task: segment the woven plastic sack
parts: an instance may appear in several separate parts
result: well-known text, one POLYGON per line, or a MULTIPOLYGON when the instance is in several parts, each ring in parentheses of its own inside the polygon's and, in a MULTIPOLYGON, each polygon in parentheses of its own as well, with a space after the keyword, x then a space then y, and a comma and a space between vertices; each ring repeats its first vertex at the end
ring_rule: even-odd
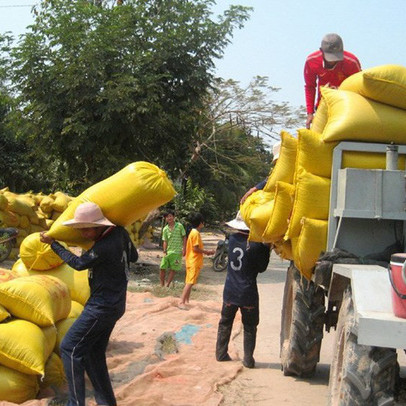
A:
POLYGON ((62 225, 63 222, 73 218, 76 208, 82 203, 91 201, 98 204, 107 218, 117 225, 126 226, 145 216, 152 210, 170 201, 175 196, 175 191, 171 182, 164 171, 151 163, 140 161, 129 165, 112 176, 94 185, 86 190, 71 202, 69 206, 53 224, 48 234, 53 238, 64 241, 69 244, 82 246, 88 248, 90 243, 82 238, 79 231, 62 225))
MULTIPOLYGON (((343 151, 342 158, 342 168, 349 168, 372 169, 386 169, 386 155, 381 153, 360 152, 356 151, 343 151)), ((398 170, 404 170, 405 166, 406 156, 404 155, 399 155, 398 162, 398 170)))
POLYGON ((34 375, 28 375, 1 365, 0 366, 0 398, 2 401, 20 404, 31 399, 35 399, 39 390, 38 378, 34 375))
POLYGON ((19 278, 0 284, 0 304, 4 306, 13 316, 29 321, 43 327, 53 325, 59 320, 67 317, 70 311, 71 303, 71 299, 67 285, 56 277, 44 275, 34 275, 19 278))
POLYGON ((57 334, 56 339, 55 347, 54 351, 59 355, 60 355, 60 345, 65 335, 72 325, 76 320, 76 318, 66 318, 56 323, 57 334))
POLYGON ((45 363, 56 343, 56 329, 53 327, 48 327, 43 329, 31 322, 24 320, 15 319, 7 322, 0 323, 0 364, 29 375, 44 375, 45 371, 45 363))
POLYGON ((10 313, 1 305, 0 306, 0 322, 4 321, 5 320, 10 317, 10 313))
POLYGON ((317 176, 303 170, 298 175, 297 179, 293 209, 287 232, 286 231, 285 239, 291 239, 299 236, 302 224, 301 221, 303 217, 324 220, 328 219, 329 208, 330 188, 331 180, 327 178, 317 176))
POLYGON ((0 210, 0 225, 11 227, 18 227, 20 223, 20 216, 17 214, 9 210, 0 210))
POLYGON ((281 148, 279 157, 272 172, 271 173, 265 186, 263 191, 270 192, 275 192, 276 182, 281 181, 292 184, 294 176, 297 148, 297 139, 285 131, 281 131, 281 148))
POLYGON ((329 118, 322 135, 324 141, 329 142, 346 140, 349 141, 364 141, 368 142, 406 144, 406 111, 384 104, 373 101, 353 92, 341 90, 330 89, 325 87, 321 89, 322 94, 325 99, 328 106, 328 114, 329 118))
POLYGON ((402 109, 406 109, 406 67, 399 65, 381 65, 361 71, 349 77, 343 81, 339 88, 341 90, 346 90, 354 92, 378 102, 390 105, 402 109))
POLYGON ((84 308, 84 306, 78 302, 72 300, 71 305, 71 310, 67 317, 68 318, 77 318, 82 312, 84 308))
POLYGON ((330 178, 333 158, 333 151, 338 143, 325 143, 322 139, 322 135, 312 130, 304 129, 299 129, 298 134, 297 157, 296 161, 295 176, 302 169, 315 175, 330 178))
POLYGON ((299 270, 308 280, 312 277, 313 269, 322 251, 325 251, 327 242, 327 237, 328 221, 304 218, 303 217, 302 222, 303 223, 299 237, 294 258, 296 266, 299 270))
POLYGON ((249 196, 240 207, 240 212, 241 216, 248 227, 251 227, 251 219, 252 211, 257 207, 267 203, 271 201, 274 197, 274 193, 265 192, 264 190, 258 190, 249 196))
POLYGON ((59 355, 54 352, 52 352, 45 364, 45 374, 44 378, 40 382, 40 389, 43 390, 49 387, 60 388, 66 384, 66 378, 64 370, 63 363, 59 355))
POLYGON ((273 208, 267 224, 262 236, 262 241, 269 243, 276 243, 277 241, 282 239, 288 228, 288 223, 293 206, 295 188, 293 185, 283 182, 277 182, 273 208))
POLYGON ((273 249, 274 251, 280 258, 288 260, 293 260, 293 257, 292 244, 291 240, 283 241, 284 240, 279 240, 273 245, 273 249))
POLYGON ((256 242, 262 242, 262 236, 270 217, 272 211, 273 209, 274 201, 273 199, 264 203, 253 208, 251 212, 250 219, 250 230, 248 240, 256 242))
POLYGON ((22 261, 21 258, 14 263, 12 268, 13 272, 19 276, 40 275, 46 275, 56 277, 67 285, 71 298, 71 300, 76 301, 83 305, 86 303, 90 295, 90 289, 88 281, 88 270, 78 271, 70 267, 68 264, 64 263, 57 267, 46 271, 29 270, 22 261))
POLYGON ((320 101, 319 106, 318 106, 313 118, 310 129, 315 132, 321 134, 323 131, 327 123, 328 119, 328 112, 327 105, 323 97, 320 101))
POLYGON ((25 238, 21 244, 20 249, 20 257, 23 262, 28 269, 32 269, 42 271, 46 271, 61 265, 64 261, 53 251, 49 244, 42 243, 40 240, 40 233, 36 232, 29 235, 25 238))
POLYGON ((0 193, 0 210, 6 210, 8 205, 8 201, 6 197, 5 197, 3 193, 0 193))
POLYGON ((57 212, 62 213, 67 208, 69 204, 73 199, 73 198, 67 195, 62 192, 56 192, 53 194, 54 200, 51 204, 52 209, 56 211, 57 212))
POLYGON ((8 202, 8 207, 7 205, 8 210, 20 215, 25 215, 28 217, 32 217, 36 215, 33 209, 35 205, 34 201, 32 201, 33 205, 31 204, 31 200, 21 195, 16 194, 11 192, 4 192, 4 196, 7 198, 8 202))

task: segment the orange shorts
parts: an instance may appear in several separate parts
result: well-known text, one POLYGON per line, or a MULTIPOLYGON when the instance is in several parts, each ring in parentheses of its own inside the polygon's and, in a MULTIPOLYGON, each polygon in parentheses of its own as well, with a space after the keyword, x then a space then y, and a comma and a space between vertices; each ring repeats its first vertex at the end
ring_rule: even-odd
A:
POLYGON ((196 284, 200 273, 201 268, 193 267, 186 267, 186 274, 185 283, 188 284, 196 284))

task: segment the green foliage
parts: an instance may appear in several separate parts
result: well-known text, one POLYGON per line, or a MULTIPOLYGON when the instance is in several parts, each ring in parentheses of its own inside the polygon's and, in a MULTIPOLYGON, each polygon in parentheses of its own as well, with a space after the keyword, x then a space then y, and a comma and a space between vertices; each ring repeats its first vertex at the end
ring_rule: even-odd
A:
POLYGON ((106 177, 132 161, 141 160, 162 164, 172 174, 184 166, 184 157, 194 132, 195 119, 203 104, 203 99, 213 80, 214 59, 221 56, 235 28, 240 27, 248 17, 248 7, 231 6, 216 22, 211 16, 210 7, 214 2, 205 0, 186 1, 182 0, 140 0, 126 1, 124 5, 109 7, 103 2, 50 0, 42 1, 35 11, 36 19, 21 43, 13 51, 13 79, 24 117, 30 121, 30 139, 58 163, 61 171, 71 182, 73 188, 80 185, 81 189, 106 177))
POLYGON ((203 216, 206 222, 211 223, 211 224, 217 221, 220 214, 219 208, 213 196, 208 192, 197 184, 193 184, 192 180, 189 179, 181 184, 175 184, 175 189, 177 193, 173 200, 162 209, 164 210, 170 208, 175 210, 177 218, 184 224, 188 223, 189 215, 194 212, 200 212, 203 216))

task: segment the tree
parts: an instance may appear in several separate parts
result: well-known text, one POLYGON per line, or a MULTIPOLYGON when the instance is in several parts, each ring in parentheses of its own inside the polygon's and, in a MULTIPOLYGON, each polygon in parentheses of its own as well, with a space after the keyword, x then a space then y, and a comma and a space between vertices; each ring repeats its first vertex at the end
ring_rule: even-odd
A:
POLYGON ((23 116, 30 122, 29 139, 46 152, 58 168, 71 182, 71 188, 77 191, 109 175, 131 161, 144 160, 163 165, 168 172, 174 174, 184 167, 184 160, 195 131, 196 117, 202 109, 204 98, 213 81, 214 60, 222 56, 235 28, 241 28, 248 17, 249 7, 231 6, 215 22, 212 18, 210 8, 214 2, 209 0, 130 0, 117 7, 105 2, 83 1, 46 0, 35 9, 36 18, 30 30, 12 53, 14 60, 12 78, 23 116))
POLYGON ((182 174, 184 181, 189 177, 214 196, 217 203, 222 209, 221 217, 232 215, 236 210, 240 199, 244 192, 267 176, 271 168, 272 155, 269 151, 269 143, 275 142, 280 139, 279 134, 281 129, 293 129, 306 119, 300 109, 291 109, 286 102, 278 103, 273 100, 273 96, 279 89, 273 87, 268 84, 268 78, 259 76, 254 78, 248 86, 242 89, 237 81, 217 79, 215 87, 208 94, 205 100, 205 107, 200 114, 193 146, 189 153, 191 157, 182 174))

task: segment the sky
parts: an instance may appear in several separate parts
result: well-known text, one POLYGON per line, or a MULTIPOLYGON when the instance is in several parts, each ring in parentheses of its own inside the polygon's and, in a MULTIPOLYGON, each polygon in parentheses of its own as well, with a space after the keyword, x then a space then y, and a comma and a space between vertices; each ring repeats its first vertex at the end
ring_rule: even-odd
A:
MULTIPOLYGON (((216 62, 216 74, 226 79, 233 79, 239 81, 241 86, 246 86, 255 75, 269 76, 269 84, 280 89, 275 95, 275 101, 284 101, 295 107, 304 105, 304 92, 303 69, 306 56, 320 47, 321 39, 326 33, 335 32, 343 38, 345 49, 355 54, 359 59, 363 69, 385 64, 398 64, 406 66, 406 0, 342 0, 338 1, 320 0, 217 0, 213 9, 214 15, 221 13, 232 4, 254 7, 243 29, 235 31, 232 40, 225 50, 224 57, 216 62)), ((16 36, 25 32, 25 27, 33 21, 30 12, 31 8, 17 6, 35 4, 36 0, 0 0, 0 32, 10 31, 16 36)))

